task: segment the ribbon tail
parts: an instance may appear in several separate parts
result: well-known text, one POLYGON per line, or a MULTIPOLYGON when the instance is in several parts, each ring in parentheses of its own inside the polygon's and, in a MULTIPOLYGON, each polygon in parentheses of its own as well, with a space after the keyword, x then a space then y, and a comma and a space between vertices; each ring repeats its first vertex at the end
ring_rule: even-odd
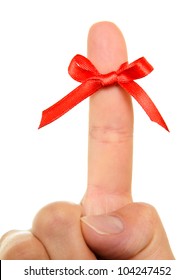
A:
POLYGON ((161 126, 168 131, 170 131, 169 130, 165 122, 157 108, 153 102, 143 89, 136 83, 136 82, 132 81, 128 83, 119 83, 121 87, 127 91, 130 95, 134 97, 139 104, 140 104, 151 120, 152 121, 157 123, 161 126))
POLYGON ((102 83, 96 80, 87 80, 80 85, 72 91, 67 95, 57 102, 42 112, 42 116, 39 128, 41 128, 49 124, 59 118, 79 103, 94 93, 102 87, 102 83))

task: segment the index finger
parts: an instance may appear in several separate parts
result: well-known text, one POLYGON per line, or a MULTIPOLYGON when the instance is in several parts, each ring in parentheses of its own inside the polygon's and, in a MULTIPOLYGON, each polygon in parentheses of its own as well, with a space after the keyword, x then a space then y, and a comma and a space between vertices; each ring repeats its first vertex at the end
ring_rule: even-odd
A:
MULTIPOLYGON (((87 215, 104 213, 115 210, 127 204, 131 201, 132 156, 133 138, 133 112, 131 99, 130 95, 119 86, 111 86, 100 90, 90 98, 89 121, 89 135, 88 158, 88 185, 87 190, 82 202, 87 215)), ((105 73, 116 70, 122 63, 127 61, 127 53, 125 41, 121 32, 113 23, 107 22, 101 22, 92 26, 89 32, 88 39, 88 57, 91 61, 101 73, 105 73)))

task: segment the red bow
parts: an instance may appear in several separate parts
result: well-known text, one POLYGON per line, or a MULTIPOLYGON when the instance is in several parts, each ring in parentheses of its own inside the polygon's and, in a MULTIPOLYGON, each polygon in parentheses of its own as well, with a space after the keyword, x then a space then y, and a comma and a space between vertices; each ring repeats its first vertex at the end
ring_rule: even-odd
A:
POLYGON ((151 120, 159 124, 168 131, 169 131, 167 126, 161 115, 156 107, 152 101, 146 93, 134 80, 142 78, 150 73, 153 69, 153 68, 144 57, 142 57, 135 61, 129 64, 126 62, 121 65, 117 71, 113 71, 109 73, 105 74, 100 74, 93 64, 85 57, 80 55, 76 55, 72 60, 69 66, 68 71, 71 77, 77 81, 83 83, 80 85, 67 95, 56 103, 50 107, 43 111, 42 116, 41 122, 39 128, 40 128, 54 121, 60 117, 71 109, 83 100, 90 96, 98 90, 103 87, 110 86, 116 84, 118 84, 132 96, 136 99, 136 101, 140 104, 151 120))

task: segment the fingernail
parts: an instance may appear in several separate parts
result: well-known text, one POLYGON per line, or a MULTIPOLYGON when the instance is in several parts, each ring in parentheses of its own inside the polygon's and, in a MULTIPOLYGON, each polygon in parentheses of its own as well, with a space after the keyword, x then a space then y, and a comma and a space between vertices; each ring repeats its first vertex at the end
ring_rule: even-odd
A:
POLYGON ((120 218, 119 218, 115 216, 101 215, 97 215, 95 216, 85 216, 81 218, 82 222, 83 222, 88 226, 98 233, 98 234, 105 235, 118 234, 122 232, 124 228, 123 224, 120 218))

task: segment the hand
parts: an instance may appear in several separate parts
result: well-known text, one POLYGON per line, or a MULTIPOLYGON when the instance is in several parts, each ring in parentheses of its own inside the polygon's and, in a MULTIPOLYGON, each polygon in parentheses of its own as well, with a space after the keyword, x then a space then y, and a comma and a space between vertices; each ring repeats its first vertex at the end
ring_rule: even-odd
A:
MULTIPOLYGON (((131 193, 132 163, 133 133, 133 113, 131 97, 118 86, 103 88, 90 98, 89 135, 88 174, 88 187, 80 205, 63 202, 58 202, 47 205, 39 211, 34 220, 30 231, 12 231, 7 233, 2 237, 0 247, 0 259, 7 259, 110 259, 174 259, 166 234, 156 210, 150 205, 143 203, 133 203, 131 193)), ((88 57, 101 73, 106 73, 118 68, 122 62, 127 61, 127 53, 124 39, 121 33, 113 23, 101 22, 91 27, 88 38, 88 57)))

